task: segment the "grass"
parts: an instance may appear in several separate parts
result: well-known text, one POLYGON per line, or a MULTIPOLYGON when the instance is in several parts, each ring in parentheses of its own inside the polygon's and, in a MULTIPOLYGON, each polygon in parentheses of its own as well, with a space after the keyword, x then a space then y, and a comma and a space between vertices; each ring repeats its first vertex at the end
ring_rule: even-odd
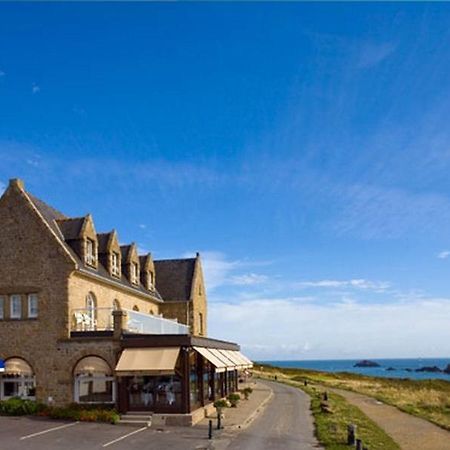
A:
POLYGON ((403 411, 425 419, 445 429, 450 431, 450 383, 444 380, 415 380, 371 377, 350 373, 330 373, 299 369, 284 369, 268 366, 262 366, 265 373, 276 374, 287 379, 301 383, 305 380, 327 386, 353 391, 373 397, 387 404, 394 406, 403 411))
MULTIPOLYGON (((350 448, 347 444, 347 428, 349 424, 355 424, 357 427, 356 437, 362 440, 363 446, 373 450, 400 450, 399 445, 381 428, 364 414, 360 409, 350 404, 341 396, 335 393, 327 392, 328 399, 326 403, 327 407, 325 410, 321 407, 324 404, 323 397, 325 390, 322 386, 316 385, 309 382, 307 386, 297 381, 292 380, 280 373, 276 373, 280 376, 277 377, 278 381, 288 384, 303 390, 311 397, 311 409, 314 419, 316 436, 321 445, 328 450, 347 450, 350 448)), ((270 373, 264 371, 256 373, 263 378, 270 379, 270 373)))
POLYGON ((372 450, 399 450, 400 448, 391 437, 380 428, 356 407, 350 404, 342 397, 333 393, 328 393, 328 404, 331 412, 323 412, 321 407, 322 397, 322 391, 313 386, 301 388, 311 396, 311 409, 314 417, 317 437, 319 441, 326 449, 333 450, 348 450, 347 439, 347 428, 348 424, 353 424, 357 425, 357 437, 362 440, 364 446, 372 450))

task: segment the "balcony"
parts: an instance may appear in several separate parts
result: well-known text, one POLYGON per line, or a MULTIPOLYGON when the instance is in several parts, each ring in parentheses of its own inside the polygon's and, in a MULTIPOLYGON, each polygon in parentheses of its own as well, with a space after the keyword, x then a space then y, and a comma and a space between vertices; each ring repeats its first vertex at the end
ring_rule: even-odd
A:
POLYGON ((160 316, 155 316, 127 309, 115 310, 112 308, 100 308, 90 309, 84 308, 82 309, 73 309, 71 315, 71 333, 96 332, 114 332, 123 333, 165 335, 165 334, 176 335, 189 335, 189 327, 179 323, 175 320, 167 319, 160 316))

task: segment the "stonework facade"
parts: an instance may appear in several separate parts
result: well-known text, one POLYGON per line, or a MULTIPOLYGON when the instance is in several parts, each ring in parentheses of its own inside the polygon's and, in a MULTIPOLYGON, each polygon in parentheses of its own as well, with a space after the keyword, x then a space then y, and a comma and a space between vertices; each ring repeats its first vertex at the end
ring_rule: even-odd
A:
MULTIPOLYGON (((0 360, 19 358, 25 360, 31 367, 35 376, 37 400, 58 405, 74 401, 73 369, 80 359, 87 356, 98 356, 108 363, 113 373, 121 349, 119 340, 113 336, 80 338, 73 335, 75 312, 87 308, 87 297, 93 298, 96 310, 128 309, 151 315, 162 315, 190 326, 193 335, 207 336, 207 302, 200 257, 195 257, 192 275, 189 284, 189 295, 182 299, 167 299, 158 292, 158 261, 153 262, 151 255, 139 256, 134 245, 119 247, 116 233, 97 234, 92 216, 72 219, 64 216, 28 193, 20 180, 12 180, 0 200, 0 360), (31 308, 30 295, 37 299, 37 313, 31 308), (114 272, 114 257, 120 264, 119 273, 114 272)), ((163 282, 171 284, 170 279, 163 282)))

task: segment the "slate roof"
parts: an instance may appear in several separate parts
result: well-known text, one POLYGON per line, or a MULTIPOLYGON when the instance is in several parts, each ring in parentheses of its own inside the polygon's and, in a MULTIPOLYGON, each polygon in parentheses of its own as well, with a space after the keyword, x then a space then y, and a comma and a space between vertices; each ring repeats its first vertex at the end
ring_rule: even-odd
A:
MULTIPOLYGON (((80 271, 86 273, 90 274, 132 289, 157 301, 162 301, 161 296, 157 290, 149 291, 142 285, 137 286, 130 283, 124 274, 120 279, 111 276, 107 269, 99 261, 97 270, 86 265, 72 248, 67 241, 79 236, 79 232, 86 217, 78 218, 69 218, 33 195, 27 192, 29 199, 40 213, 47 224, 57 236, 59 236, 63 242, 67 251, 70 253, 77 263, 80 271)), ((109 235, 109 233, 100 233, 100 235, 109 235)))
POLYGON ((106 253, 109 241, 113 232, 108 232, 110 233, 97 233, 98 248, 98 252, 99 254, 106 253))
POLYGON ((195 258, 190 258, 188 259, 182 259, 160 260, 154 261, 156 289, 161 294, 165 301, 189 301, 190 299, 196 260, 195 258))
POLYGON ((77 218, 73 218, 57 219, 56 222, 62 233, 66 241, 74 240, 79 238, 83 225, 86 219, 85 217, 79 217, 77 218))

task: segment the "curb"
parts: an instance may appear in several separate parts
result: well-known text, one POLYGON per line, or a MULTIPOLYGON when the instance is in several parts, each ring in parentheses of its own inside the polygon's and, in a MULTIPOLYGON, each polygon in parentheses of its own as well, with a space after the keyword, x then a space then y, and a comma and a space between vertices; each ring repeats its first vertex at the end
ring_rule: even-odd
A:
POLYGON ((273 390, 269 387, 270 392, 269 396, 264 399, 257 407, 253 413, 240 425, 234 425, 228 428, 230 430, 242 430, 248 427, 257 417, 265 408, 267 405, 272 399, 274 395, 273 390))

